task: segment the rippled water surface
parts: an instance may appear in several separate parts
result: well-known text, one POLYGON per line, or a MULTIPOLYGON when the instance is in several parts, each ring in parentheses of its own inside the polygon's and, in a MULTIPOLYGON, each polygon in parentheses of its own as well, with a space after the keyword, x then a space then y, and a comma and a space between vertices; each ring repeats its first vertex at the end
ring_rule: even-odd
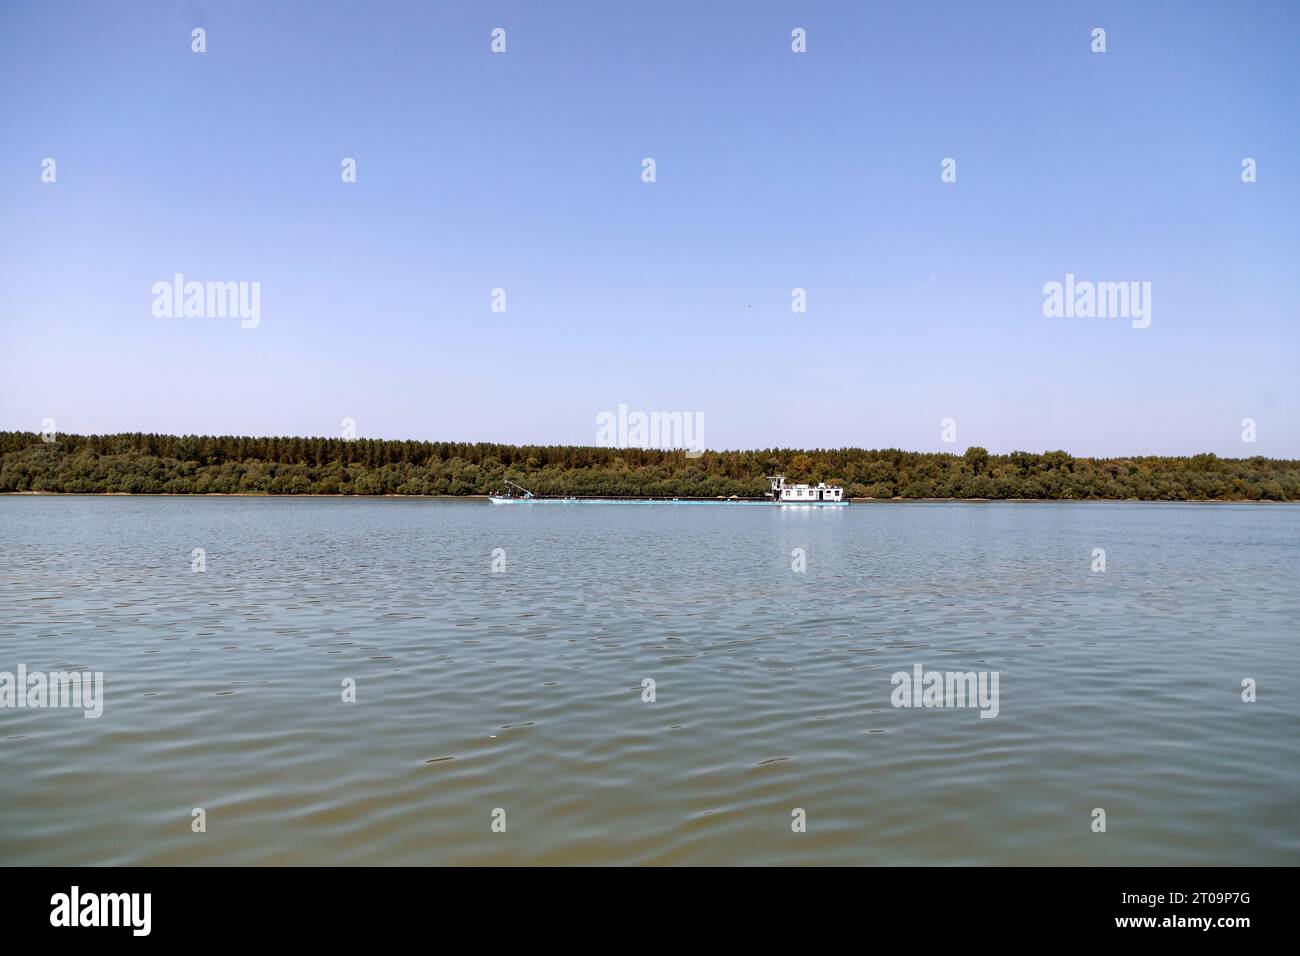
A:
POLYGON ((13 497, 0 499, 0 671, 86 669, 105 673, 104 715, 96 721, 70 709, 0 709, 0 864, 832 863, 836 864, 1300 864, 1300 507, 1110 504, 860 504, 841 509, 711 506, 494 506, 480 501, 316 499, 13 497), (984 720, 972 709, 894 709, 890 674, 925 669, 1000 672, 999 716, 984 720), (191 833, 191 810, 207 811, 207 833, 191 833), (1243 678, 1258 681, 1258 702, 1241 701, 1243 678), (1095 807, 1107 811, 1107 833, 1090 831, 1095 807), (807 833, 791 832, 794 808, 807 812, 807 833), (206 549, 206 572, 191 571, 192 549, 206 549), (1106 573, 1091 572, 1094 548, 1106 549, 1106 573), (357 702, 341 701, 344 679, 356 679, 357 702), (792 572, 793 549, 806 552, 807 573, 792 572), (505 810, 506 833, 491 832, 494 809, 505 810), (642 701, 643 679, 656 681, 656 701, 642 701), (505 571, 491 571, 495 548, 504 549, 505 571))

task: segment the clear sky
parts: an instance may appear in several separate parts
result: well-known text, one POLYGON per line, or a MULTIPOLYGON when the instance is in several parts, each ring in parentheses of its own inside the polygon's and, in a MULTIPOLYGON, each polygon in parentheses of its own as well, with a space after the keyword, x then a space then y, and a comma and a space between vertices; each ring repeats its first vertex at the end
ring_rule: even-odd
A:
POLYGON ((943 450, 940 420, 956 419, 956 449, 1063 449, 1082 455, 1213 452, 1300 458, 1300 3, 518 2, 2 2, 0 17, 0 429, 38 430, 51 417, 59 431, 338 435, 343 417, 368 437, 592 444, 602 410, 701 412, 708 448, 850 446, 943 450), (236 319, 154 317, 152 285, 179 272, 190 280, 260 282, 260 325, 244 330, 236 319), (1127 319, 1045 318, 1043 284, 1078 279, 1151 282, 1151 327, 1136 330, 1127 319), (342 158, 357 159, 357 183, 341 182, 342 158), (1241 182, 1242 158, 1256 159, 1258 182, 1241 182), (957 160, 957 182, 939 181, 943 158, 957 160), (490 52, 492 28, 506 29, 506 53, 490 52), (192 28, 206 29, 207 53, 191 52, 192 28), (793 28, 807 30, 807 53, 791 52, 793 28), (1093 27, 1106 28, 1106 53, 1091 52, 1093 27), (490 311, 492 289, 506 289, 507 312, 490 311), (806 289, 807 313, 791 312, 793 288, 806 289), (656 159, 657 182, 642 183, 642 158, 656 159), (1245 417, 1257 421, 1257 443, 1240 441, 1245 417), (56 182, 42 182, 43 159, 56 160, 56 182))

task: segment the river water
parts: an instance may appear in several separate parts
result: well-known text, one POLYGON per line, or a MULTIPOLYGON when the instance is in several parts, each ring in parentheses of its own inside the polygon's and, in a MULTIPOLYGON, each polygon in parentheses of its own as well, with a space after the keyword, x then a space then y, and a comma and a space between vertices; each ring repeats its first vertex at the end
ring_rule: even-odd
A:
POLYGON ((480 500, 302 498, 0 497, 0 672, 102 671, 102 717, 71 707, 0 708, 0 864, 1300 864, 1300 506, 1112 503, 877 503, 830 509, 735 506, 494 506, 480 500), (998 674, 995 708, 894 707, 895 674, 921 672, 998 674), (1254 680, 1257 700, 1243 701, 1243 682, 1254 680))

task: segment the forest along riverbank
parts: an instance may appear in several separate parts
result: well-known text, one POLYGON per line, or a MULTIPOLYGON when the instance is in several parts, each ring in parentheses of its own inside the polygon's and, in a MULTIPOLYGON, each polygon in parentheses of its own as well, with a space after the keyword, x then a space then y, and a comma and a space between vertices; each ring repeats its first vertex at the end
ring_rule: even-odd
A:
POLYGON ((770 489, 764 475, 783 474, 791 481, 842 487, 849 500, 977 500, 1300 501, 1300 461, 1261 457, 1222 458, 1210 453, 1189 456, 1075 457, 1064 451, 1019 452, 997 455, 975 446, 959 454, 854 449, 806 450, 707 451, 694 458, 684 451, 478 443, 130 434, 93 436, 0 432, 0 492, 172 494, 484 496, 501 493, 511 481, 546 497, 761 498, 770 489))

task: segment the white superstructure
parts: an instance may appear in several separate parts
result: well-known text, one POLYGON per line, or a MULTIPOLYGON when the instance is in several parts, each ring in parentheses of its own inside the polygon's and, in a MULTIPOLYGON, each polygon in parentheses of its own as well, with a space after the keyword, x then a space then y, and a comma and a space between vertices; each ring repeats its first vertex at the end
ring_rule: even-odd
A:
POLYGON ((787 484, 784 475, 767 476, 772 489, 768 494, 776 501, 782 503, 807 504, 821 505, 828 504, 845 504, 843 488, 828 485, 823 482, 815 486, 804 484, 787 484))

